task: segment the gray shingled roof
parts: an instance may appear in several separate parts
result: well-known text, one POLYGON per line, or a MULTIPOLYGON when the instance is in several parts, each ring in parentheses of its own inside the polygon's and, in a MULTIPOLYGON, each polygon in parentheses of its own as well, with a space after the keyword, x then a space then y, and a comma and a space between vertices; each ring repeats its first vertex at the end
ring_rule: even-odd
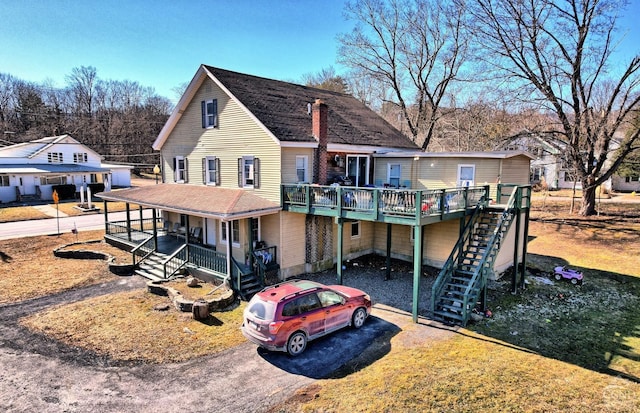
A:
POLYGON ((358 100, 349 95, 225 70, 209 66, 203 66, 212 74, 281 141, 296 142, 315 142, 311 130, 311 118, 307 109, 309 103, 314 103, 316 99, 321 99, 328 105, 328 142, 335 144, 364 145, 408 149, 418 149, 417 145, 358 100))

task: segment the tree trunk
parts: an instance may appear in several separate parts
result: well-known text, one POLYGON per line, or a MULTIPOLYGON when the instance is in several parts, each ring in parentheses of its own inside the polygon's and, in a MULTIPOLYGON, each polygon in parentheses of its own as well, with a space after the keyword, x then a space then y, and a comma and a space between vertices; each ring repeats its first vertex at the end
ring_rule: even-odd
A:
POLYGON ((582 205, 579 214, 582 216, 590 216, 596 214, 596 191, 597 187, 593 184, 595 180, 592 176, 588 176, 582 183, 583 190, 582 191, 582 205))

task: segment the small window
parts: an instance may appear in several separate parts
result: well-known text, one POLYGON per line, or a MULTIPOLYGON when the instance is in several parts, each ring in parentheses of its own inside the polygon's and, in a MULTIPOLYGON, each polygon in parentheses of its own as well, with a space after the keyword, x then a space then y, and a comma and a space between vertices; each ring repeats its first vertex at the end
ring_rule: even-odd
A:
POLYGON ((251 229, 252 233, 253 241, 259 241, 260 239, 260 217, 256 218, 254 218, 250 219, 251 225, 251 229))
POLYGON ((297 182, 309 182, 308 175, 308 156, 296 156, 296 172, 297 182))
POLYGON ((6 187, 10 186, 9 183, 9 175, 0 175, 0 187, 6 187))
POLYGON ((57 152, 49 152, 47 155, 48 163, 63 163, 63 153, 57 152))
POLYGON ((354 238, 359 238, 360 236, 360 221, 356 221, 351 223, 351 237, 354 238))
POLYGON ((88 161, 88 154, 86 153, 74 153, 73 156, 73 162, 76 163, 87 163, 88 161))
POLYGON ((467 187, 474 186, 475 165, 458 165, 458 178, 457 187, 467 187))
POLYGON ((207 156, 204 160, 203 168, 204 172, 204 180, 205 184, 210 185, 219 185, 219 158, 212 156, 207 156))
POLYGON ((182 156, 178 156, 174 158, 174 181, 178 183, 187 183, 187 168, 188 163, 186 158, 182 156))
POLYGON ((213 100, 201 101, 202 115, 202 128, 214 128, 218 126, 218 116, 217 99, 211 99, 213 100))
POLYGON ((260 184, 260 159, 252 156, 243 156, 242 158, 238 158, 238 186, 242 188, 259 188, 260 184))

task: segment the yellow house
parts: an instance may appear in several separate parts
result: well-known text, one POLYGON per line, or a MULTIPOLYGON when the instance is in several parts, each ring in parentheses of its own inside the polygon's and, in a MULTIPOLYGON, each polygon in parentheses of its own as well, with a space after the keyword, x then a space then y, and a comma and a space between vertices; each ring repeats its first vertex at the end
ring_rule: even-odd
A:
MULTIPOLYGON (((460 153, 426 153, 358 100, 349 95, 234 72, 201 65, 152 147, 161 153, 161 184, 100 194, 105 201, 106 237, 110 242, 132 249, 138 273, 150 278, 167 278, 184 268, 203 277, 227 278, 245 299, 269 282, 335 266, 339 283, 344 259, 371 253, 412 260, 417 268, 424 263, 443 266, 477 206, 500 204, 502 181, 517 189, 528 184, 530 155, 520 152, 460 153), (141 218, 118 223, 108 221, 108 201, 119 201, 152 209, 153 218, 147 222, 141 218)), ((491 267, 506 268, 525 255, 514 241, 501 241, 503 254, 492 258, 491 267)), ((505 227, 505 240, 517 238, 505 227)))

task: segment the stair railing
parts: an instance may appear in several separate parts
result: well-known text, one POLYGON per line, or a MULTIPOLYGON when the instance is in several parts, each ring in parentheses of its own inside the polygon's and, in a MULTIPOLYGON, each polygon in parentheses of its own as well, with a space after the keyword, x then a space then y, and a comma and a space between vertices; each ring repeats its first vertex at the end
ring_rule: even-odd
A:
POLYGON ((133 266, 142 262, 152 254, 156 249, 156 245, 154 236, 149 236, 140 244, 139 244, 131 250, 133 257, 133 266), (139 261, 136 257, 140 257, 139 261))
POLYGON ((167 259, 162 262, 164 277, 166 279, 168 279, 174 275, 188 263, 188 255, 187 244, 184 244, 171 254, 167 259))
POLYGON ((444 291, 445 286, 450 280, 461 255, 462 254, 472 235, 472 230, 481 212, 487 205, 486 201, 483 199, 478 203, 471 216, 464 228, 462 234, 459 238, 438 276, 432 288, 432 296, 431 303, 432 311, 435 311, 436 299, 441 296, 444 291))
POLYGON ((479 264, 475 270, 465 291, 462 308, 463 314, 462 324, 465 325, 468 320, 469 314, 468 308, 471 301, 477 300, 477 295, 486 283, 488 274, 491 269, 486 263, 491 263, 497 252, 495 248, 498 239, 502 237, 512 222, 514 208, 517 196, 518 188, 515 187, 503 212, 500 217, 491 237, 488 242, 479 264), (471 293, 476 290, 476 294, 471 293))

